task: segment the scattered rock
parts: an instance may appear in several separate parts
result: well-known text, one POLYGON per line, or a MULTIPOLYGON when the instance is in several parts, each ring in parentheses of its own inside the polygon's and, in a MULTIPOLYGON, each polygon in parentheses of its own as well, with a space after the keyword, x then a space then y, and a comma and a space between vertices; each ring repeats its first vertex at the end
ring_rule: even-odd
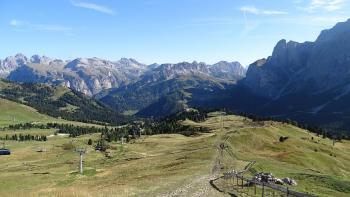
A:
POLYGON ((281 179, 277 178, 275 180, 275 184, 281 185, 285 184, 284 183, 281 179))
POLYGON ((262 182, 266 183, 282 185, 286 184, 294 186, 298 185, 296 184, 298 183, 294 180, 287 177, 288 178, 279 179, 281 178, 274 177, 272 173, 268 173, 260 172, 261 173, 257 173, 253 178, 253 181, 262 182))
POLYGON ((287 184, 289 185, 296 186, 297 184, 298 183, 294 180, 287 177, 285 178, 283 178, 282 181, 287 184))
POLYGON ((273 173, 269 173, 259 172, 261 173, 257 173, 253 179, 255 181, 269 183, 274 183, 274 179, 275 179, 272 174, 273 173))

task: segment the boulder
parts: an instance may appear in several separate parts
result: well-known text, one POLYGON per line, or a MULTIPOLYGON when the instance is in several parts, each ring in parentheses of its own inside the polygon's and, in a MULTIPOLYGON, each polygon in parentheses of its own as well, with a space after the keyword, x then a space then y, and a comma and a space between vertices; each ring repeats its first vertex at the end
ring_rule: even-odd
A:
POLYGON ((296 186, 297 184, 298 183, 294 180, 287 177, 285 178, 283 178, 282 181, 287 184, 289 185, 296 186))
POLYGON ((283 185, 284 183, 281 179, 277 178, 275 178, 274 183, 279 185, 283 185))

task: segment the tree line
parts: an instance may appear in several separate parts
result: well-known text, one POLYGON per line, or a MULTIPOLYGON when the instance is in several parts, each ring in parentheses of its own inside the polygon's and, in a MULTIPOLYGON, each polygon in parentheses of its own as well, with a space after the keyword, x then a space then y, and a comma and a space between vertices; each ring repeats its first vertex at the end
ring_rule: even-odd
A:
POLYGON ((47 137, 44 135, 35 135, 25 134, 21 134, 17 135, 17 134, 10 135, 6 134, 5 137, 0 137, 0 140, 5 140, 22 141, 47 141, 47 137))
POLYGON ((243 112, 235 113, 231 111, 227 111, 227 113, 228 113, 241 116, 246 117, 250 119, 255 122, 266 121, 271 121, 278 122, 286 124, 290 124, 297 127, 304 129, 316 134, 318 136, 322 136, 323 138, 327 138, 335 140, 340 140, 344 139, 346 140, 350 140, 350 136, 345 132, 339 131, 333 131, 319 127, 319 126, 303 123, 298 122, 294 120, 288 119, 282 119, 266 116, 260 116, 255 114, 251 114, 243 112))
MULTIPOLYGON (((216 111, 223 111, 227 114, 243 116, 248 118, 255 122, 266 121, 272 121, 290 124, 309 131, 325 138, 328 138, 336 140, 346 139, 350 140, 350 136, 344 132, 332 131, 316 126, 298 122, 290 119, 280 119, 272 117, 258 115, 241 112, 235 112, 225 109, 223 110, 188 110, 174 114, 164 118, 158 119, 144 119, 140 121, 130 121, 126 126, 114 128, 87 126, 77 126, 70 124, 49 123, 45 124, 21 123, 8 126, 7 129, 17 130, 34 128, 43 129, 55 128, 60 133, 64 133, 68 134, 72 137, 76 137, 82 135, 94 133, 103 133, 104 137, 107 141, 119 141, 123 138, 128 140, 137 136, 144 135, 149 135, 173 133, 181 134, 189 136, 199 132, 205 132, 206 128, 199 128, 183 125, 178 122, 188 119, 197 122, 202 122, 208 117, 208 113, 216 111)), ((4 130, 7 128, 0 128, 0 130, 4 130)))

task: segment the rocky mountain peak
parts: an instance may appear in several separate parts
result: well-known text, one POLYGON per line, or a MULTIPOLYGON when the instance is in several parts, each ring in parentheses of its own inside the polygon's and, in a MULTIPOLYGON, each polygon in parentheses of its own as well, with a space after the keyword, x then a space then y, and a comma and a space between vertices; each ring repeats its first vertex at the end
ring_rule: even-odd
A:
POLYGON ((247 76, 244 80, 244 84, 250 88, 252 92, 258 95, 274 99, 278 99, 282 96, 303 90, 320 92, 337 88, 350 82, 349 78, 350 50, 350 20, 345 22, 339 23, 330 29, 323 31, 315 42, 307 42, 301 43, 283 40, 279 41, 274 48, 272 56, 265 60, 256 62, 250 66, 247 72, 247 76))
POLYGON ((284 39, 283 39, 279 41, 274 48, 271 58, 272 59, 279 61, 283 61, 286 60, 286 56, 294 52, 294 50, 301 44, 299 43, 294 41, 290 41, 288 42, 284 39))
POLYGON ((132 58, 121 58, 120 60, 116 62, 116 64, 121 65, 123 65, 125 67, 131 67, 139 69, 146 69, 147 65, 143 64, 132 58))
POLYGON ((16 64, 22 65, 28 62, 28 58, 24 55, 20 53, 16 54, 14 58, 16 59, 14 60, 18 63, 16 64))
POLYGON ((58 84, 64 85, 71 88, 89 95, 94 95, 103 90, 111 88, 116 88, 130 84, 141 80, 150 81, 166 80, 182 76, 197 76, 197 75, 217 78, 221 80, 227 80, 234 81, 243 78, 245 74, 245 69, 237 62, 229 62, 223 61, 213 65, 208 65, 202 62, 183 62, 175 64, 164 64, 160 65, 156 64, 148 65, 140 63, 134 59, 130 58, 122 58, 117 61, 111 61, 95 57, 89 58, 78 58, 67 61, 56 59, 52 59, 46 56, 34 55, 28 58, 22 54, 9 57, 0 62, 0 77, 9 79, 14 81, 25 82, 32 82, 58 84))
POLYGON ((287 41, 284 39, 283 39, 279 41, 274 48, 273 53, 272 52, 273 56, 277 55, 282 52, 286 50, 287 46, 287 41))
POLYGON ((89 62, 85 59, 81 58, 77 58, 69 62, 65 65, 65 68, 69 68, 73 69, 71 68, 75 68, 78 66, 76 65, 85 64, 85 65, 89 62))
POLYGON ((15 56, 16 59, 23 59, 27 60, 28 59, 25 55, 21 53, 17 53, 15 56))
POLYGON ((231 62, 231 63, 223 61, 212 65, 209 65, 202 62, 199 63, 195 61, 191 63, 187 62, 183 62, 175 64, 163 64, 156 67, 152 70, 147 73, 147 80, 153 79, 150 81, 169 79, 174 78, 178 76, 191 75, 199 75, 211 77, 219 78, 223 80, 237 80, 243 78, 245 75, 246 70, 240 63, 236 62, 231 62))
POLYGON ((52 60, 52 59, 46 56, 34 55, 30 58, 30 62, 32 63, 41 64, 50 64, 52 60))
POLYGON ((259 67, 263 66, 267 61, 267 59, 265 58, 261 59, 260 59, 253 63, 252 65, 259 67))
POLYGON ((333 28, 325 30, 323 30, 317 39, 316 42, 323 42, 328 41, 334 39, 335 39, 340 36, 349 36, 350 34, 350 19, 344 22, 337 23, 333 28))
POLYGON ((10 56, 6 58, 2 61, 1 60, 0 69, 0 77, 2 78, 6 78, 11 72, 15 70, 19 67, 24 65, 28 62, 28 58, 24 55, 20 53, 19 53, 14 56, 10 56))

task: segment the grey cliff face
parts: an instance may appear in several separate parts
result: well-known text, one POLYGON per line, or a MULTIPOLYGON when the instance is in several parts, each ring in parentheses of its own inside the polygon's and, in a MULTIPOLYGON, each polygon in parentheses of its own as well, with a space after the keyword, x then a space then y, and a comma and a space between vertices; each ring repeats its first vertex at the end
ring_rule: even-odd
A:
POLYGON ((279 97, 283 92, 286 86, 288 86, 305 68, 310 52, 309 50, 313 47, 313 43, 299 43, 292 41, 288 42, 285 40, 280 40, 277 44, 273 51, 273 55, 265 59, 259 60, 249 66, 246 76, 243 82, 244 85, 248 87, 254 92, 259 95, 264 97, 271 98, 279 97))

